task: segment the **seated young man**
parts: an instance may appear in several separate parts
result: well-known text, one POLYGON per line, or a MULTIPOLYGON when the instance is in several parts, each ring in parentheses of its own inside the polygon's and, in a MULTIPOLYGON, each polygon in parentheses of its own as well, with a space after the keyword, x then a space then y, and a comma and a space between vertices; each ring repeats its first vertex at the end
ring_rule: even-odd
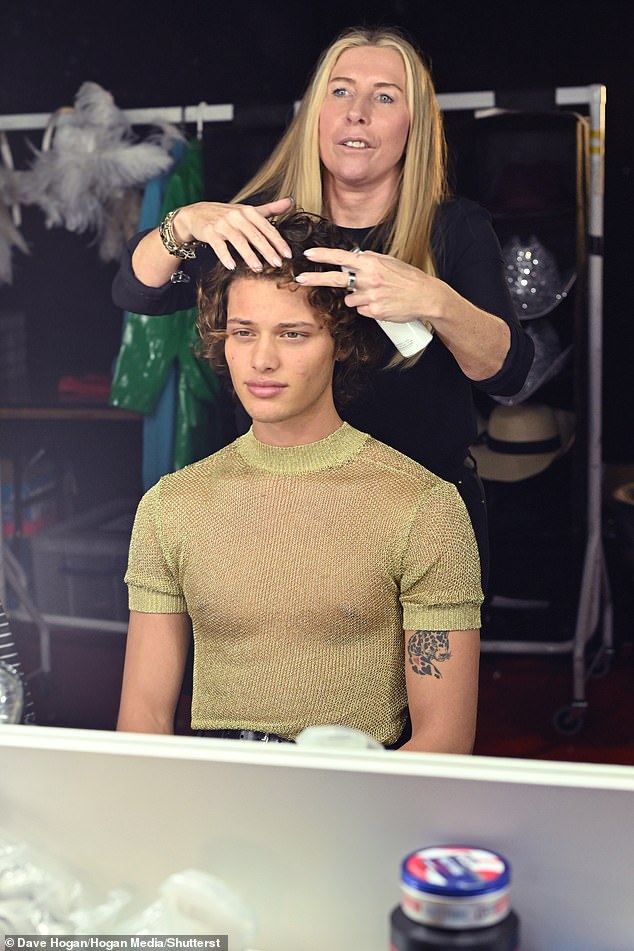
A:
MULTIPOLYGON (((219 265, 202 281, 199 322, 203 354, 228 373, 236 395, 253 421, 251 430, 207 458, 161 478, 140 500, 132 536, 126 580, 129 588, 130 617, 118 730, 171 734, 192 633, 194 646, 191 728, 207 735, 240 736, 239 731, 257 731, 253 737, 292 741, 303 728, 318 724, 339 724, 365 731, 387 747, 398 743, 409 708, 412 736, 401 749, 469 753, 473 747, 476 719, 481 591, 478 553, 469 517, 456 488, 395 450, 342 422, 338 409, 358 370, 372 358, 373 324, 344 303, 342 288, 302 287, 294 277, 309 269, 326 270, 331 266, 308 263, 302 252, 313 246, 351 247, 339 229, 316 217, 297 212, 276 225, 294 254, 276 270, 265 263, 258 274, 239 262, 233 272, 219 265)), ((415 426, 416 407, 403 407, 415 426)))

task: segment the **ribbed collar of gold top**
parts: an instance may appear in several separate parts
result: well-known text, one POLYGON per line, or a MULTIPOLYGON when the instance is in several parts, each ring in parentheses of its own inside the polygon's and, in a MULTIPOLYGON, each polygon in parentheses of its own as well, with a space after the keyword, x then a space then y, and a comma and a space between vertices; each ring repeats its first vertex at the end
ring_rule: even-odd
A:
POLYGON ((361 432, 344 422, 338 429, 326 438, 305 445, 286 447, 273 446, 260 442, 253 434, 252 429, 235 441, 234 446, 238 452, 250 466, 261 470, 279 474, 296 474, 317 471, 341 466, 355 457, 369 438, 367 434, 361 432))

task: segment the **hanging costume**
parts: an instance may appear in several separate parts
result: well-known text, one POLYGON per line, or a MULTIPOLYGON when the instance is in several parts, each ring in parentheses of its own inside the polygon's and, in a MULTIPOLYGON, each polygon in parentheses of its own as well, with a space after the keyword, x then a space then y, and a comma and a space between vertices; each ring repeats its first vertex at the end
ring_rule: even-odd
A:
MULTIPOLYGON (((144 424, 144 459, 143 474, 144 488, 148 488, 162 475, 203 457, 220 445, 219 428, 214 429, 213 414, 208 413, 208 405, 215 402, 220 389, 217 376, 207 363, 198 359, 193 352, 198 340, 195 306, 191 305, 158 317, 149 316, 133 307, 129 308, 113 377, 110 404, 146 414, 148 419, 144 424)), ((189 142, 183 157, 169 176, 158 220, 173 208, 201 200, 203 189, 202 143, 196 139, 189 142)))

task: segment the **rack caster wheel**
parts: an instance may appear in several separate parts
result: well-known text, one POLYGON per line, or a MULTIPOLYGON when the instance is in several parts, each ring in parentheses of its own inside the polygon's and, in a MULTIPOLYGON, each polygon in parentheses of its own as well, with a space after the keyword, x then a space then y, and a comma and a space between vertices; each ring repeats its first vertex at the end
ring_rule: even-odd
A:
POLYGON ((558 733, 565 736, 573 736, 578 734, 581 730, 584 724, 585 718, 585 709, 568 706, 561 708, 554 713, 552 720, 553 726, 558 733))

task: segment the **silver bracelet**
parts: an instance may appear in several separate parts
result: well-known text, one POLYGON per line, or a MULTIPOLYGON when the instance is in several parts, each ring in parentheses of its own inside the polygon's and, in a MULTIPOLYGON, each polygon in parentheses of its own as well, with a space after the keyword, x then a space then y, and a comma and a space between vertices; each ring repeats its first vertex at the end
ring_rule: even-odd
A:
POLYGON ((194 240, 187 242, 179 242, 175 236, 173 226, 173 219, 181 208, 177 208, 167 213, 159 226, 159 234, 163 245, 167 252, 172 255, 182 259, 194 259, 196 255, 195 249, 201 242, 194 240))

